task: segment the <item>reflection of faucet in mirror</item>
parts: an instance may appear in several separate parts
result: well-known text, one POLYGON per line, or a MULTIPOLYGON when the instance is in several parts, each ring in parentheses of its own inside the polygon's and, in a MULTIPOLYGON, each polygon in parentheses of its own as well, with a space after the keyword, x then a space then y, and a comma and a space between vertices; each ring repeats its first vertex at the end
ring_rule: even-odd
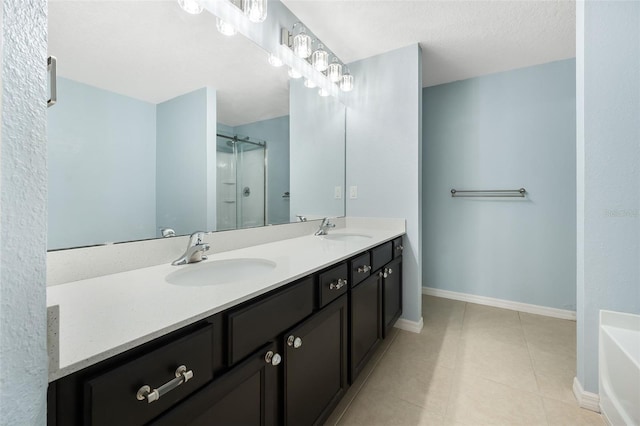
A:
POLYGON ((172 262, 172 265, 181 265, 191 263, 196 263, 207 259, 207 255, 202 254, 210 249, 210 245, 203 242, 205 232, 199 231, 191 234, 189 241, 188 246, 184 254, 179 258, 172 262))
POLYGON ((326 235, 327 235, 327 229, 330 228, 335 228, 335 224, 331 223, 329 218, 325 217, 322 221, 318 229, 314 234, 315 236, 326 235))
POLYGON ((301 222, 306 222, 307 220, 307 218, 305 216, 301 215, 297 215, 295 216, 299 219, 297 220, 301 222))
POLYGON ((163 238, 173 237, 176 236, 175 231, 171 228, 161 228, 160 230, 163 238))

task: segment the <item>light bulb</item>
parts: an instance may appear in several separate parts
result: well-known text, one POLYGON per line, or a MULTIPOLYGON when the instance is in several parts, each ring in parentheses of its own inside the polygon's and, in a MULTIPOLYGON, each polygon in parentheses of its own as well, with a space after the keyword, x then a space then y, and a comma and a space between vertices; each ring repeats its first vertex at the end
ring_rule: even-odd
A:
POLYGON ((298 71, 292 68, 289 68, 288 73, 289 77, 293 79, 298 79, 302 77, 302 74, 298 71))
POLYGON ((354 77, 347 70, 343 75, 339 85, 341 90, 345 92, 348 92, 353 90, 354 86, 354 77))
POLYGON ((311 54, 311 46, 312 40, 310 36, 306 34, 305 26, 300 26, 300 32, 293 38, 293 50, 296 55, 301 58, 304 59, 308 58, 311 54))
POLYGON ((272 53, 270 53, 268 59, 269 64, 275 67, 280 67, 284 64, 283 61, 272 53))
POLYGON ((178 3, 182 9, 188 13, 193 14, 198 14, 202 12, 203 10, 203 6, 196 0, 178 0, 178 3))
POLYGON ((321 72, 326 70, 328 67, 328 53, 324 50, 324 46, 320 43, 317 49, 313 52, 312 57, 312 64, 315 69, 321 72))
POLYGON ((267 15, 267 0, 242 0, 242 9, 244 13, 248 18, 251 22, 258 23, 262 22, 266 19, 267 15))
POLYGON ((318 93, 322 97, 326 97, 330 95, 329 91, 323 88, 321 88, 318 93))
POLYGON ((304 85, 308 88, 313 88, 317 87, 316 83, 309 79, 305 79, 304 85))
POLYGON ((216 24, 218 31, 222 34, 226 36, 232 36, 236 34, 237 32, 236 28, 234 27, 229 23, 219 18, 216 18, 216 24))
POLYGON ((342 76, 342 66, 338 61, 337 57, 333 57, 333 59, 331 63, 328 68, 327 75, 327 76, 331 82, 336 83, 337 83, 341 80, 342 76))

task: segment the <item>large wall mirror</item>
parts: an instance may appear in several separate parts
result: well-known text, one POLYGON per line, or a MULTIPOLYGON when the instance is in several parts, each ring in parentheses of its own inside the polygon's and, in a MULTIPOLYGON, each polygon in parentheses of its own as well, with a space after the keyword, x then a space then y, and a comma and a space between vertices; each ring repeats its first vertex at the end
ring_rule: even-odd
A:
POLYGON ((336 99, 313 96, 297 81, 289 82, 286 67, 276 68, 268 64, 266 52, 240 34, 228 38, 216 30, 216 17, 206 11, 196 16, 185 13, 175 1, 85 1, 50 1, 49 6, 49 54, 57 57, 57 104, 48 110, 49 225, 48 246, 50 250, 139 240, 192 233, 197 230, 216 231, 288 223, 300 217, 344 216, 344 106, 336 99))

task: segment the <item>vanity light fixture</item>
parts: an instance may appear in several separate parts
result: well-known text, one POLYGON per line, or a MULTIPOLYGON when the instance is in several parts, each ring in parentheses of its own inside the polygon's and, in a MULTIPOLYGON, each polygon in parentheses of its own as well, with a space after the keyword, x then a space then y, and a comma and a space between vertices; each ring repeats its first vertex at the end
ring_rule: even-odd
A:
POLYGON ((305 79, 304 86, 308 88, 313 88, 317 87, 316 83, 309 79, 305 79))
POLYGON ((293 50, 296 55, 301 58, 304 59, 308 58, 311 54, 311 48, 312 40, 310 36, 306 34, 306 30, 304 26, 300 23, 295 23, 294 28, 299 25, 299 30, 298 34, 293 37, 293 50))
POLYGON ((345 92, 349 92, 353 90, 354 84, 354 79, 353 75, 351 75, 349 71, 345 66, 344 73, 340 81, 339 86, 341 90, 345 92))
POLYGON ((328 54, 324 47, 322 43, 319 43, 317 49, 313 52, 311 61, 312 65, 316 70, 321 72, 326 70, 328 67, 328 54))
POLYGON ((326 97, 330 95, 329 91, 321 87, 318 93, 321 97, 326 97))
POLYGON ((293 68, 289 68, 288 73, 289 77, 293 79, 298 79, 302 77, 302 74, 298 71, 293 68))
POLYGON ((237 29, 229 23, 217 17, 216 20, 216 26, 219 32, 224 35, 227 36, 232 36, 236 34, 237 34, 237 29))
POLYGON ((178 3, 183 10, 190 14, 200 14, 203 10, 204 9, 202 5, 196 0, 178 0, 178 3))
POLYGON ((270 53, 268 59, 269 64, 275 67, 281 67, 284 63, 281 59, 272 53, 270 53))
POLYGON ((334 56, 331 63, 328 68, 327 75, 329 79, 332 83, 337 83, 341 81, 342 77, 342 66, 338 61, 337 57, 334 56))
POLYGON ((242 0, 242 9, 244 13, 248 18, 251 22, 258 23, 265 21, 267 14, 267 0, 242 0))

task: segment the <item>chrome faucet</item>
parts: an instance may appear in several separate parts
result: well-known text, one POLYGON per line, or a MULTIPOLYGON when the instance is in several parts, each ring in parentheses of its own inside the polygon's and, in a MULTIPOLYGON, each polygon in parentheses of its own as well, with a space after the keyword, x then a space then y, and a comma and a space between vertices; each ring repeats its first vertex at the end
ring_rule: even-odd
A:
POLYGON ((207 256, 203 254, 210 249, 210 245, 203 242, 204 235, 205 233, 201 231, 191 234, 189 241, 188 246, 184 254, 179 258, 172 262, 172 265, 182 265, 190 263, 196 263, 207 259, 207 256))
POLYGON ((324 217, 318 229, 314 234, 316 236, 327 235, 327 229, 330 228, 335 228, 335 224, 331 223, 329 217, 324 217))

